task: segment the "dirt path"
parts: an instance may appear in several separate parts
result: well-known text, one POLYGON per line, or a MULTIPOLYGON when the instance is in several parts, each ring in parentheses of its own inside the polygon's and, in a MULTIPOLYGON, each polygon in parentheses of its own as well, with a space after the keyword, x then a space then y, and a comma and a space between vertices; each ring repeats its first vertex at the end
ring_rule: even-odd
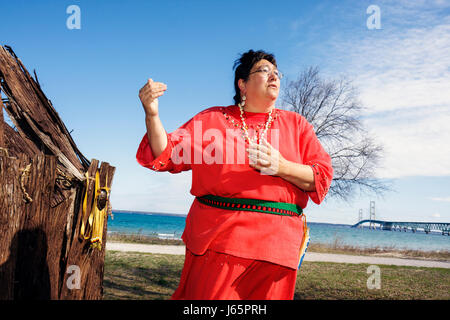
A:
MULTIPOLYGON (((340 254, 319 253, 311 252, 307 252, 304 261, 323 262, 349 263, 354 264, 359 264, 361 263, 379 265, 389 265, 408 266, 421 267, 450 268, 450 262, 446 262, 425 260, 398 258, 363 256, 340 254)), ((107 242, 106 249, 112 251, 125 251, 134 252, 153 253, 170 254, 185 255, 185 246, 167 245, 134 244, 133 243, 129 243, 107 242)))

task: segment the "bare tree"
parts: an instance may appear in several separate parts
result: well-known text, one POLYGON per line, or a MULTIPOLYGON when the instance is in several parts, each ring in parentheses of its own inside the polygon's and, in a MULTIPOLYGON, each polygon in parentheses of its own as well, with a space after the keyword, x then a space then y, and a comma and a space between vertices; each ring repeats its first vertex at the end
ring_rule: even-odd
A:
POLYGON ((300 73, 296 81, 288 81, 287 85, 284 90, 282 98, 284 107, 302 115, 313 125, 317 136, 332 159, 334 174, 333 180, 328 195, 347 201, 351 199, 357 189, 363 192, 375 193, 380 196, 389 188, 388 183, 376 178, 374 172, 382 155, 382 146, 377 144, 369 135, 363 126, 361 115, 363 108, 358 98, 356 90, 350 81, 344 77, 337 80, 321 80, 318 67, 311 67, 300 73))

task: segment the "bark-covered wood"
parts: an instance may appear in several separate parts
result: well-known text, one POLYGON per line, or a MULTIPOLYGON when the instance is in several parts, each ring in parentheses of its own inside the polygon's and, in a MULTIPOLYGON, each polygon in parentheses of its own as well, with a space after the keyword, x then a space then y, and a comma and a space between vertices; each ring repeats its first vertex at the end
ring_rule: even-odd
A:
POLYGON ((89 240, 80 237, 80 229, 83 216, 82 204, 87 184, 88 196, 88 213, 94 204, 94 180, 85 178, 86 171, 92 178, 99 170, 101 187, 111 187, 115 169, 105 161, 98 167, 99 161, 94 159, 88 162, 77 148, 66 128, 51 104, 42 91, 39 85, 29 74, 11 49, 0 48, 0 87, 5 96, 5 109, 16 128, 14 129, 4 122, 2 113, 0 116, 0 299, 101 299, 103 290, 102 286, 106 240, 107 218, 104 225, 103 242, 101 250, 91 248, 89 240), (80 272, 80 288, 71 286, 70 266, 76 266, 80 272))
MULTIPOLYGON (((4 147, 4 125, 3 108, 3 104, 1 100, 1 90, 0 92, 0 148, 4 147)), ((0 149, 0 152, 2 152, 2 149, 0 149)))
MULTIPOLYGON (((99 299, 103 292, 103 287, 102 283, 104 272, 104 268, 105 248, 107 231, 107 220, 105 220, 103 231, 103 247, 101 251, 91 248, 80 236, 80 227, 75 228, 72 237, 72 244, 69 251, 66 264, 68 266, 77 264, 83 272, 81 273, 80 290, 72 290, 66 285, 70 274, 65 274, 61 294, 61 299, 99 299), (93 290, 100 288, 100 292, 93 290)), ((115 168, 106 163, 102 162, 100 166, 100 187, 110 187, 112 182, 112 178, 114 174, 115 168), (108 179, 106 182, 106 174, 108 174, 108 179)), ((94 191, 93 193, 95 181, 90 179, 88 187, 88 195, 87 208, 86 212, 90 212, 93 205, 94 191)), ((81 226, 82 218, 87 219, 87 215, 83 218, 82 211, 82 204, 77 210, 76 226, 81 226)), ((90 177, 95 177, 95 174, 98 161, 93 160, 88 171, 90 177)))
POLYGON ((8 156, 16 157, 21 154, 25 154, 30 156, 35 155, 41 153, 37 147, 28 139, 23 139, 18 132, 17 132, 12 128, 5 122, 3 122, 3 143, 0 147, 4 147, 4 152, 8 152, 8 156))
POLYGON ((9 47, 4 48, 0 46, 0 73, 1 87, 8 100, 5 103, 7 112, 17 128, 20 135, 32 141, 43 153, 57 156, 60 163, 65 167, 69 174, 81 181, 83 178, 82 172, 86 170, 89 165, 89 161, 85 158, 77 148, 70 135, 66 127, 53 107, 50 101, 46 98, 39 85, 30 75, 21 62, 9 47))

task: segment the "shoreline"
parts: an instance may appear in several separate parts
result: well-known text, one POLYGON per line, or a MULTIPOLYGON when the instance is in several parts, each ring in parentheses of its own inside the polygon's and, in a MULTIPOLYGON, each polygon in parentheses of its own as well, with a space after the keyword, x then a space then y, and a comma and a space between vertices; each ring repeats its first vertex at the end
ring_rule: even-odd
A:
MULTIPOLYGON (((311 252, 307 251, 304 261, 317 262, 329 262, 340 263, 359 264, 390 265, 433 268, 441 268, 450 269, 450 261, 442 261, 418 259, 414 259, 407 257, 387 257, 344 254, 329 253, 311 252)), ((145 253, 179 255, 185 255, 185 245, 144 244, 142 243, 129 243, 110 241, 106 243, 106 250, 110 251, 134 252, 145 253)))

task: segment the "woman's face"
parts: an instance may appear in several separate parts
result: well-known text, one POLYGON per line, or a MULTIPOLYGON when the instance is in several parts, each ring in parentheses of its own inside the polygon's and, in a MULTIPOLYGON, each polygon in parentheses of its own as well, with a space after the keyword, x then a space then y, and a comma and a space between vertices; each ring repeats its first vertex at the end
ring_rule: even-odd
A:
POLYGON ((270 62, 264 59, 262 59, 255 64, 250 71, 250 75, 245 83, 242 78, 239 81, 239 86, 241 90, 241 96, 245 95, 248 102, 255 104, 262 103, 273 103, 278 97, 280 85, 280 80, 273 72, 278 69, 270 62), (263 72, 264 67, 268 68, 269 73, 263 72))

